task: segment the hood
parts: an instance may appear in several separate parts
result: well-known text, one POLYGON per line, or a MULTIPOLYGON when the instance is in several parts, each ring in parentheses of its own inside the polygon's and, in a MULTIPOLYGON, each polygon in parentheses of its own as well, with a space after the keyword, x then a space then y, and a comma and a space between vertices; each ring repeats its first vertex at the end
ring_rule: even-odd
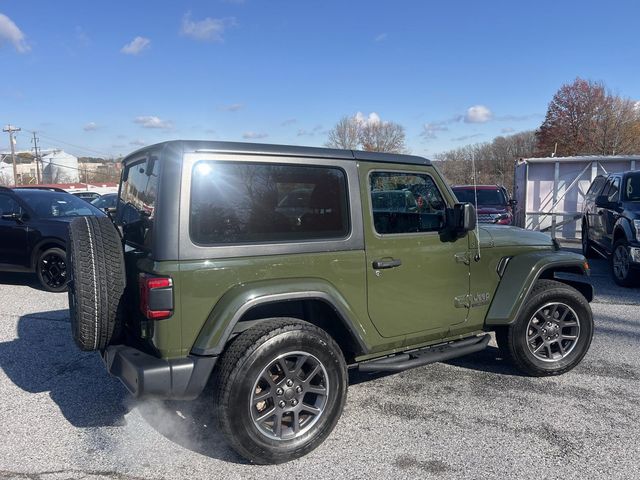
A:
POLYGON ((505 205, 479 205, 478 208, 477 213, 480 214, 506 213, 510 209, 505 205))
POLYGON ((504 226, 479 224, 481 245, 484 247, 496 246, 494 247, 517 246, 544 246, 553 247, 552 239, 548 235, 538 232, 511 226, 504 226))

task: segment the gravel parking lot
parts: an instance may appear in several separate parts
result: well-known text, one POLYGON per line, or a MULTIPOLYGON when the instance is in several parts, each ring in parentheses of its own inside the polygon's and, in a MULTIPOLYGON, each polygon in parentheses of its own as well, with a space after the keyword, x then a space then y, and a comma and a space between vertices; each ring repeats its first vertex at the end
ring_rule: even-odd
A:
POLYGON ((604 259, 592 261, 597 297, 592 305, 597 326, 591 350, 581 365, 564 376, 546 379, 524 378, 499 358, 496 348, 447 363, 436 364, 389 376, 352 376, 347 407, 335 431, 323 445, 307 457, 285 465, 264 467, 249 465, 227 448, 211 425, 209 397, 193 402, 133 401, 118 381, 106 375, 98 354, 81 353, 71 341, 66 294, 48 294, 35 288, 29 276, 0 274, 0 478, 58 479, 75 478, 276 478, 409 478, 640 478, 640 288, 622 289, 611 284, 604 259))

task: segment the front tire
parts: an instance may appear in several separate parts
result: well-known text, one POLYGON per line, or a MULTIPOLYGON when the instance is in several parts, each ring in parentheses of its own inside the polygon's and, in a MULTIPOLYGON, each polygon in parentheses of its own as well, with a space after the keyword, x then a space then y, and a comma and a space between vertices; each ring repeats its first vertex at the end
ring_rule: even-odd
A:
POLYGON ((589 349, 593 334, 593 319, 589 304, 582 294, 572 287, 554 280, 538 280, 522 308, 518 317, 512 325, 497 332, 496 338, 501 352, 513 362, 514 366, 527 375, 540 377, 564 374, 578 365, 589 349))
POLYGON ((57 293, 66 291, 67 287, 67 259, 66 252, 60 248, 51 248, 42 252, 38 257, 36 265, 36 273, 40 284, 44 290, 51 292, 57 293))
POLYGON ((624 238, 615 242, 613 251, 610 262, 612 278, 619 285, 625 287, 631 287, 635 285, 637 278, 636 272, 633 271, 631 263, 631 256, 628 243, 624 238))
POLYGON ((278 318, 267 320, 245 331, 229 345, 219 362, 214 373, 216 415, 221 431, 232 448, 249 461, 260 464, 274 464, 289 461, 307 454, 323 442, 334 428, 343 410, 347 391, 347 373, 345 361, 339 347, 326 332, 308 323, 296 319, 278 318))

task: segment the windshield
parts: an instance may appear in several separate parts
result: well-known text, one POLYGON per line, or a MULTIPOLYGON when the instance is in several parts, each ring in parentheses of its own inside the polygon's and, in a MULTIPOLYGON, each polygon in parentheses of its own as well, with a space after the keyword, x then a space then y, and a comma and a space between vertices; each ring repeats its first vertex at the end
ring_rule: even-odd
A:
POLYGON ((120 188, 120 199, 117 216, 118 222, 122 227, 125 241, 138 247, 149 248, 151 244, 151 235, 155 213, 158 179, 159 164, 153 156, 129 165, 125 168, 120 188))
POLYGON ((640 172, 629 175, 627 178, 626 178, 623 189, 625 197, 625 201, 640 202, 640 172))
POLYGON ((83 216, 102 215, 102 212, 85 201, 68 193, 37 190, 14 190, 40 218, 55 218, 62 217, 83 216))
POLYGON ((108 208, 114 208, 117 204, 117 200, 118 196, 114 193, 115 194, 107 194, 93 200, 91 204, 97 208, 103 209, 108 208))
MULTIPOLYGON (((506 205, 507 201, 502 191, 498 189, 477 189, 477 195, 478 205, 506 205)), ((473 188, 462 188, 458 189, 454 188, 453 191, 460 202, 465 203, 475 203, 475 196, 473 188)))

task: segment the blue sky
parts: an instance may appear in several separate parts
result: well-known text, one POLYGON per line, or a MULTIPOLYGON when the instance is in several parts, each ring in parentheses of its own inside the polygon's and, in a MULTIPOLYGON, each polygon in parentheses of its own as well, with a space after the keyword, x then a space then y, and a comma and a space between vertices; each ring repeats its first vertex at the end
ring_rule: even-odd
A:
MULTIPOLYGON (((28 129, 40 131, 41 147, 60 147, 79 155, 111 155, 127 153, 142 145, 175 138, 238 140, 322 146, 328 129, 345 115, 377 113, 382 119, 396 121, 406 127, 408 148, 414 153, 429 156, 447 149, 489 140, 498 135, 538 127, 557 87, 579 76, 602 81, 622 96, 640 99, 640 1, 539 1, 314 1, 218 0, 181 2, 173 1, 19 1, 0 1, 0 124, 12 123, 24 129, 18 136, 18 149, 30 149, 28 129)), ((8 147, 6 134, 0 138, 0 151, 8 147)))

